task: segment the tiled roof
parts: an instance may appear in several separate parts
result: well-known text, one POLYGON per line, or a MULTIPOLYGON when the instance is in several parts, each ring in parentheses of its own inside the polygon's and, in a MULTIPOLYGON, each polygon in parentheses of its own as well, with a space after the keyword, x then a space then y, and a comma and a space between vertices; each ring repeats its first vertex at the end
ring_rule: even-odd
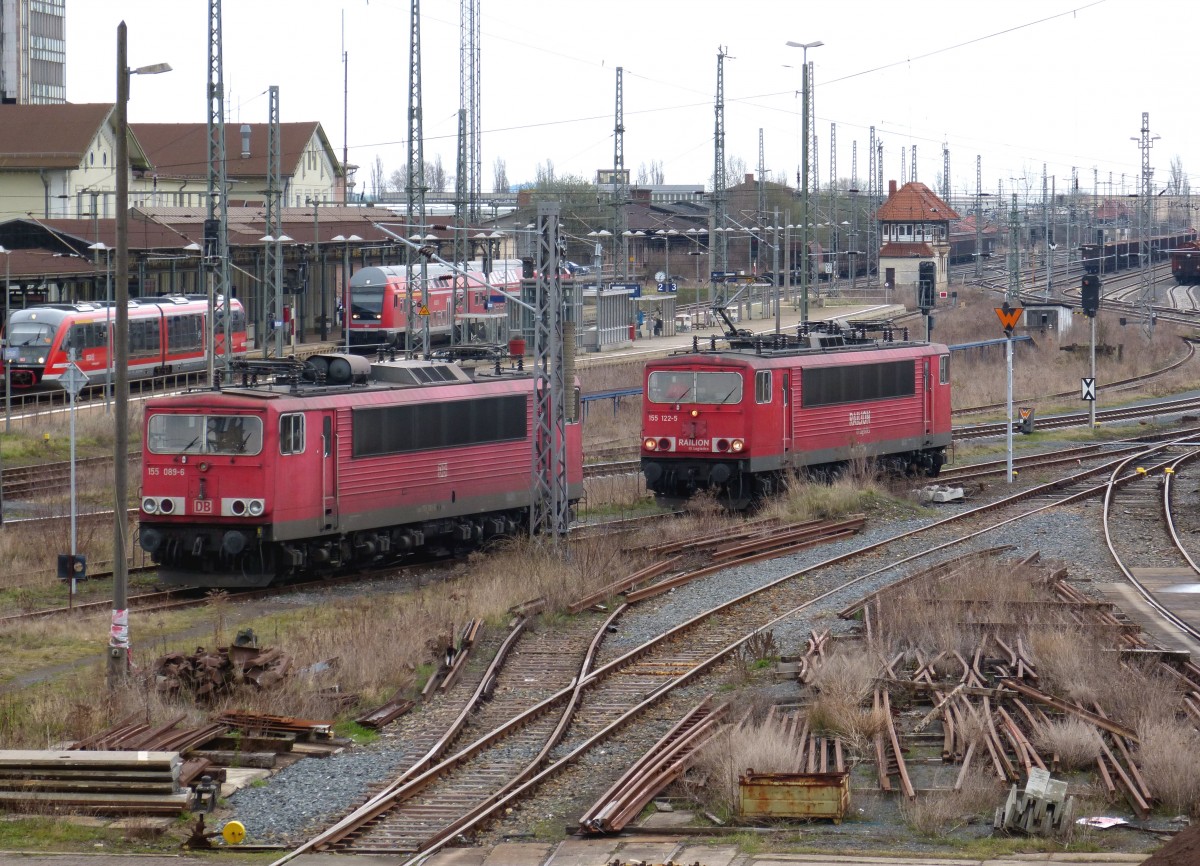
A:
MULTIPOLYGON (((159 178, 206 178, 208 169, 208 140, 207 125, 202 123, 181 123, 167 124, 140 123, 129 125, 159 178)), ((267 171, 268 135, 269 123, 250 124, 250 156, 242 158, 241 124, 227 124, 225 129, 226 171, 228 177, 266 177, 267 171)), ((280 123, 279 144, 281 174, 291 176, 309 142, 321 129, 317 122, 280 123)), ((335 166, 340 169, 340 162, 330 149, 335 166)), ((328 149, 323 132, 320 136, 323 145, 328 149)))
POLYGON ((930 258, 934 256, 933 249, 925 242, 892 242, 884 244, 879 253, 880 258, 930 258))
POLYGON ((46 168, 69 169, 81 166, 89 146, 112 112, 115 105, 110 104, 0 105, 0 169, 31 169, 46 168))
POLYGON ((947 221, 959 219, 959 214, 922 183, 912 182, 905 184, 885 201, 876 213, 876 220, 888 222, 924 222, 947 221))
MULTIPOLYGON (((953 224, 950 231, 952 235, 974 235, 976 232, 976 221, 974 216, 967 216, 953 224)), ((997 225, 985 218, 982 226, 981 233, 985 235, 995 234, 998 230, 997 225)))

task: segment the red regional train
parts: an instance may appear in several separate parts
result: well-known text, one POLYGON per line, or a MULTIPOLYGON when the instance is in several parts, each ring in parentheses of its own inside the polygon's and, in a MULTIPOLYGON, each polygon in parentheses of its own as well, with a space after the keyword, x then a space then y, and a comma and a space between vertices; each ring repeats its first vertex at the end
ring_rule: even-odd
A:
MULTIPOLYGON (((401 347, 409 318, 406 313, 406 266, 387 265, 363 268, 350 279, 350 340, 352 346, 375 347, 401 347)), ((457 316, 502 312, 505 308, 505 294, 489 289, 489 285, 511 293, 519 293, 523 262, 519 260, 493 260, 486 283, 480 261, 470 263, 467 284, 457 310, 457 316)), ((451 331, 451 302, 455 273, 447 265, 431 262, 427 267, 427 297, 416 287, 413 292, 413 304, 416 310, 417 326, 422 329, 428 324, 431 341, 445 339, 451 331)))
MULTIPOLYGON (((1106 273, 1139 267, 1141 263, 1142 241, 1138 239, 1104 241, 1103 243, 1085 243, 1080 245, 1080 254, 1086 274, 1106 273)), ((1197 240, 1197 232, 1193 229, 1184 229, 1169 234, 1157 235, 1148 239, 1148 249, 1152 258, 1162 258, 1170 251, 1197 240)))
MULTIPOLYGON (((140 500, 140 545, 159 566, 159 579, 167 584, 209 587, 254 587, 299 573, 323 573, 392 560, 410 554, 437 554, 476 546, 490 538, 528 528, 533 489, 534 378, 523 371, 468 372, 456 364, 432 361, 371 362, 361 355, 320 355, 305 362, 243 362, 241 385, 150 399, 145 411, 140 500)), ((565 427, 569 502, 574 503, 583 493, 582 438, 576 386, 565 427)))
MULTIPOLYGON (((87 376, 91 385, 101 385, 113 374, 110 350, 115 323, 115 309, 106 303, 82 303, 38 306, 12 311, 4 346, 16 350, 17 356, 11 363, 11 382, 14 390, 62 387, 60 382, 69 362, 68 349, 76 349, 76 364, 87 376)), ((207 362, 207 298, 199 296, 166 296, 131 300, 128 307, 129 344, 128 365, 130 379, 204 369, 207 362)), ((246 318, 239 300, 230 299, 231 352, 236 358, 246 355, 246 318)), ((223 302, 218 298, 215 345, 217 356, 223 355, 225 344, 223 302)))
POLYGON ((644 376, 641 466, 648 487, 661 503, 677 503, 704 489, 712 492, 730 508, 742 509, 782 488, 791 473, 813 467, 831 467, 862 456, 903 470, 936 476, 945 461, 945 449, 951 442, 949 351, 945 345, 910 342, 890 342, 812 334, 805 339, 791 337, 751 344, 748 340, 732 340, 730 348, 702 350, 698 340, 693 351, 646 363, 644 376))
POLYGON ((1178 285, 1191 284, 1200 284, 1200 241, 1193 240, 1169 251, 1170 255, 1172 274, 1178 285))

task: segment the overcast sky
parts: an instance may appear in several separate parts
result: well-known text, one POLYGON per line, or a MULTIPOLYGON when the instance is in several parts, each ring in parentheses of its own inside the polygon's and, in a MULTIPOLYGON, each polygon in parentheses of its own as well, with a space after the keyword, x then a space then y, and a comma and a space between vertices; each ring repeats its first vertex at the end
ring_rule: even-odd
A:
MULTIPOLYGON (((1200 172, 1200 111, 1196 106, 1195 39, 1200 6, 1192 0, 923 0, 600 0, 481 0, 482 189, 492 191, 495 160, 503 159, 511 184, 534 180, 539 164, 588 179, 612 164, 616 67, 624 67, 624 160, 635 180, 640 166, 660 162, 666 183, 710 184, 718 49, 725 47, 726 153, 756 172, 761 128, 769 178, 795 182, 799 158, 801 51, 784 43, 824 41, 807 53, 815 68, 813 89, 822 187, 830 175, 830 123, 836 123, 838 178, 852 177, 852 143, 857 142, 859 183, 866 188, 869 127, 884 144, 884 179, 900 178, 901 152, 917 147, 917 179, 937 189, 944 141, 949 145, 954 193, 974 193, 976 156, 981 154, 984 191, 1026 189, 1040 196, 1043 162, 1062 193, 1075 165, 1081 189, 1091 192, 1095 168, 1105 193, 1110 172, 1133 193, 1140 168, 1141 113, 1148 112, 1156 186, 1166 184, 1171 159, 1200 172)), ((320 121, 340 158, 344 140, 362 183, 378 157, 387 176, 406 162, 410 3, 399 0, 229 0, 223 4, 224 79, 229 123, 267 121, 267 87, 278 85, 282 121, 320 121), (348 56, 349 98, 345 101, 343 49, 348 56)), ((132 122, 204 122, 207 116, 207 0, 67 0, 67 95, 70 102, 111 102, 115 97, 115 29, 122 18, 128 24, 130 67, 169 61, 173 73, 132 78, 129 115, 132 122)), ((440 157, 449 176, 455 172, 458 98, 458 0, 423 0, 421 31, 423 121, 427 161, 440 157)), ((231 158, 237 147, 236 130, 227 139, 231 158)))

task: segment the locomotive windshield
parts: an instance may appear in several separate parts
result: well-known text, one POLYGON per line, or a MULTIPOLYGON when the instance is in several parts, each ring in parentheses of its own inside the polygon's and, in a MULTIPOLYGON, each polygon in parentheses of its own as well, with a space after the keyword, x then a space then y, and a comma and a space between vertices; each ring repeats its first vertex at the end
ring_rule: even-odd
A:
POLYGON ((651 403, 736 404, 742 402, 742 376, 736 372, 672 371, 655 371, 650 374, 647 387, 647 397, 651 403))
POLYGON ((259 417, 239 415, 231 416, 208 415, 155 414, 150 417, 148 427, 148 447, 152 454, 258 454, 262 447, 262 421, 259 417))
POLYGON ((351 321, 379 321, 383 305, 384 294, 382 287, 378 289, 371 289, 353 288, 351 295, 351 321))
POLYGON ((55 331, 54 326, 42 322, 24 321, 15 321, 10 323, 9 332, 6 337, 6 344, 13 347, 28 346, 51 346, 55 331))

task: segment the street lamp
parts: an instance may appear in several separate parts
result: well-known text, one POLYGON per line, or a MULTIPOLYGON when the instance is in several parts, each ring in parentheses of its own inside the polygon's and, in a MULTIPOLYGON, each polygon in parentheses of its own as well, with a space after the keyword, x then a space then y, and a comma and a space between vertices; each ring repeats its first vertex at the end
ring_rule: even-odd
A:
POLYGON ((111 317, 112 313, 111 248, 102 242, 96 242, 87 248, 95 253, 104 252, 105 256, 105 282, 106 286, 105 299, 106 322, 105 338, 108 343, 108 353, 106 364, 104 387, 105 405, 106 413, 111 411, 112 364, 115 347, 115 339, 113 338, 111 317))
MULTIPOLYGON (((10 432, 11 410, 11 366, 15 358, 15 353, 10 351, 11 344, 10 327, 10 301, 11 287, 10 283, 11 273, 11 251, 0 245, 0 254, 4 254, 6 263, 5 274, 5 284, 4 353, 3 359, 5 372, 5 433, 10 432)), ((2 506, 2 499, 0 499, 0 506, 2 506)), ((0 514, 0 521, 2 521, 2 514, 0 514)))
POLYGON ((128 496, 129 388, 128 367, 128 219, 129 175, 127 103, 131 76, 137 74, 157 74, 170 71, 170 64, 162 63, 130 69, 127 64, 127 27, 122 20, 117 27, 117 79, 115 168, 116 172, 116 256, 115 377, 114 513, 113 585, 114 593, 107 659, 107 677, 110 689, 126 676, 130 662, 130 646, 128 628, 128 559, 126 551, 128 496))
POLYGON ((344 331, 345 349, 346 354, 350 352, 350 323, 352 307, 352 299, 350 291, 350 243, 361 242, 362 238, 353 233, 348 238, 340 234, 332 238, 333 242, 343 242, 343 293, 341 317, 344 331))
POLYGON ((807 229, 809 217, 809 148, 810 141, 809 116, 810 85, 807 58, 807 49, 823 46, 823 42, 818 40, 806 43, 791 41, 786 42, 787 47, 799 48, 803 50, 802 73, 802 142, 801 146, 802 162, 801 200, 802 208, 802 235, 803 265, 801 275, 801 283, 802 303, 801 307, 802 321, 806 322, 808 318, 808 233, 807 229))

